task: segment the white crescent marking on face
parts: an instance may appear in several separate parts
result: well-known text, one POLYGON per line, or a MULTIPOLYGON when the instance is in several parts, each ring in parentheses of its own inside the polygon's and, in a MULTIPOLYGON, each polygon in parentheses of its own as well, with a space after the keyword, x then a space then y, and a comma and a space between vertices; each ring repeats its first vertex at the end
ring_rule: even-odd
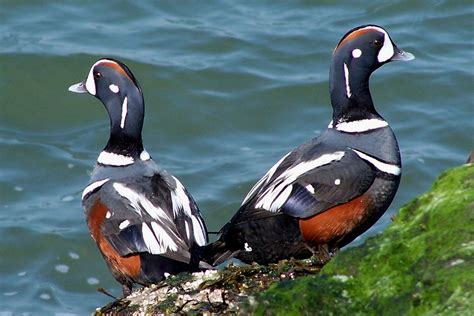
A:
POLYGON ((378 54, 377 58, 380 63, 382 63, 388 61, 394 54, 394 49, 393 44, 387 32, 383 29, 379 27, 371 26, 369 26, 365 28, 372 29, 384 34, 384 42, 382 47, 378 54))

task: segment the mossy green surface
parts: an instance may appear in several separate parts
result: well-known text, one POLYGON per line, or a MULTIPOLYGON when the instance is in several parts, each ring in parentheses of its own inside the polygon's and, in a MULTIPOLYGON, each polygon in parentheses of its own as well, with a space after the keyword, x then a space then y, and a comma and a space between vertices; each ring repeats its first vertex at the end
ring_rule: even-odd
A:
POLYGON ((369 239, 361 246, 349 249, 340 253, 323 268, 320 275, 277 283, 257 297, 257 302, 248 307, 248 311, 260 315, 413 315, 474 315, 474 165, 470 164, 451 169, 441 175, 431 189, 402 208, 394 221, 384 233, 369 239))

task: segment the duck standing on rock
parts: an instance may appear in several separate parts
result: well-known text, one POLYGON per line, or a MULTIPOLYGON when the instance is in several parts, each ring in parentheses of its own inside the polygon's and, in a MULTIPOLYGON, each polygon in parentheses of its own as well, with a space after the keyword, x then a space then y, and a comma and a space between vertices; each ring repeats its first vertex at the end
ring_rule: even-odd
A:
POLYGON ((82 195, 82 202, 90 232, 112 273, 115 278, 122 286, 124 296, 130 295, 133 284, 148 285, 159 282, 168 274, 174 274, 184 271, 194 271, 210 267, 201 260, 202 247, 207 243, 207 230, 196 203, 178 179, 158 167, 145 150, 142 143, 142 129, 144 117, 144 101, 141 89, 136 79, 127 66, 121 62, 110 58, 103 58, 94 63, 90 70, 86 81, 70 86, 69 91, 80 93, 88 93, 96 97, 104 104, 110 119, 110 135, 107 144, 99 156, 90 180, 82 195))
POLYGON ((310 140, 284 156, 258 181, 245 198, 240 208, 230 221, 221 229, 219 239, 207 247, 206 256, 209 263, 216 265, 230 258, 235 257, 247 263, 255 262, 265 264, 293 257, 298 259, 307 258, 314 254, 321 262, 326 262, 335 251, 351 242, 375 223, 387 209, 395 196, 401 177, 401 162, 398 144, 394 134, 389 125, 375 109, 369 89, 370 74, 386 63, 397 60, 406 61, 414 59, 413 55, 398 49, 385 29, 375 25, 364 25, 353 29, 344 35, 334 50, 330 71, 330 91, 333 115, 328 127, 319 137, 310 140))

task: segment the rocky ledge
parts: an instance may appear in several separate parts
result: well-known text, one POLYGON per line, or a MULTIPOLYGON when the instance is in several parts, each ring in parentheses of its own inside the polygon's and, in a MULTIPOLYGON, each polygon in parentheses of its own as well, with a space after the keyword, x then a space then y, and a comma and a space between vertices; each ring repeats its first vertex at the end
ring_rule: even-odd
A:
POLYGON ((264 266, 229 266, 223 269, 191 274, 182 274, 170 277, 158 285, 136 291, 126 298, 115 301, 104 307, 96 310, 96 314, 123 313, 147 314, 194 313, 234 313, 264 315, 326 315, 330 314, 339 315, 390 315, 423 314, 470 315, 474 309, 474 164, 468 164, 447 171, 440 176, 429 191, 418 197, 402 208, 392 224, 381 234, 368 239, 363 245, 348 249, 336 255, 333 260, 323 267, 310 260, 300 261, 283 261, 276 265, 264 266))

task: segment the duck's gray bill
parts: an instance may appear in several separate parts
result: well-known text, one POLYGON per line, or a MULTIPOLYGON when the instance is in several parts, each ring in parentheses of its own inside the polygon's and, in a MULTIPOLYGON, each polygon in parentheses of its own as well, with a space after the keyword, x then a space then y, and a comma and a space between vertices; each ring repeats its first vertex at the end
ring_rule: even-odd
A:
POLYGON ((390 60, 393 61, 409 61, 415 59, 415 56, 411 53, 404 51, 398 48, 396 48, 395 51, 395 53, 390 60))
POLYGON ((77 93, 86 93, 88 92, 85 86, 85 83, 83 82, 81 82, 70 86, 68 89, 69 91, 77 93))

